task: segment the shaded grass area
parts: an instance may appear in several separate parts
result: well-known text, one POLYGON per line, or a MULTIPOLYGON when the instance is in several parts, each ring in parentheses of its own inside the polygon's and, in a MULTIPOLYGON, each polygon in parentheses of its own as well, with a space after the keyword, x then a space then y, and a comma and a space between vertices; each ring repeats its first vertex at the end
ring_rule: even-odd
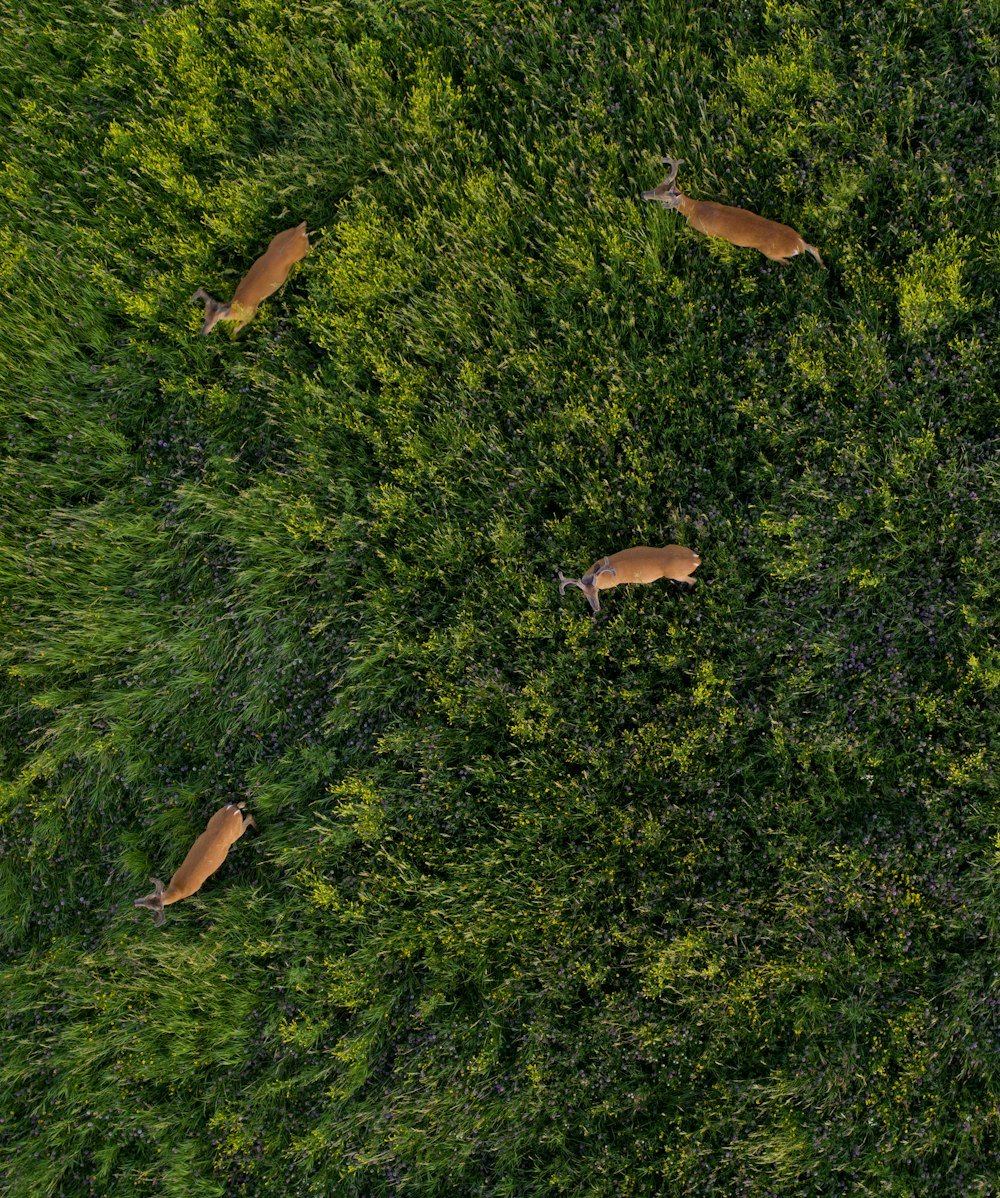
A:
POLYGON ((729 6, 285 4, 35 5, 4 19, 3 289, 0 640, 0 987, 0 1176, 9 1194, 821 1194, 991 1194, 998 1185, 996 716, 997 341, 995 332, 997 48, 988 6, 729 6), (683 157, 682 187, 795 225, 829 263, 780 266, 690 232, 676 215, 640 204, 665 152, 683 157), (315 248, 239 340, 197 337, 196 286, 225 296, 276 230, 306 219, 315 248), (245 798, 261 827, 160 931, 131 906, 152 873, 169 875, 217 805, 245 798), (621 547, 676 541, 705 559, 692 592, 663 583, 608 594, 599 623, 553 580, 621 547))

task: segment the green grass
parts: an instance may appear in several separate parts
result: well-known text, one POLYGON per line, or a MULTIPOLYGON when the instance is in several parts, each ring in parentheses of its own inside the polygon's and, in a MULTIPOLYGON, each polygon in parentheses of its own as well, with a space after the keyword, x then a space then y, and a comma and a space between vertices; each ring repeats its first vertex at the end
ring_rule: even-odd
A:
POLYGON ((0 287, 0 1003, 0 1187, 13 1198, 97 1196, 702 1195, 993 1195, 1000 1187, 1000 810, 998 800, 1000 461, 996 316, 999 48, 989 4, 645 4, 272 3, 34 3, 0 19, 0 287), (693 233, 676 214, 641 203, 666 154, 682 157, 681 187, 794 225, 824 256, 785 267, 693 233), (226 297, 275 232, 306 219, 314 248, 242 335, 199 338, 195 287, 226 297), (665 582, 608 593, 599 621, 554 579, 628 545, 677 541, 704 557, 693 591, 665 582), (176 868, 213 809, 244 798, 260 825, 160 930, 131 902, 176 868))

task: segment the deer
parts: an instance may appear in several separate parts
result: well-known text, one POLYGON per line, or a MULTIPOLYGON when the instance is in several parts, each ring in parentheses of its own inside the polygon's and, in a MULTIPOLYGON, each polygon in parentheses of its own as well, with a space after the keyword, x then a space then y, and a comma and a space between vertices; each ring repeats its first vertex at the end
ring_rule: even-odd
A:
POLYGON ((196 840, 165 890, 161 879, 153 877, 154 893, 134 901, 134 906, 147 908, 152 911, 156 925, 161 926, 164 922, 163 908, 190 896, 199 890, 203 884, 224 862, 232 844, 242 836, 248 826, 258 828, 252 816, 243 814, 245 803, 229 803, 215 812, 208 822, 206 829, 196 840))
POLYGON ((652 190, 640 193, 643 200, 659 202, 669 209, 679 210, 686 218, 690 227, 708 236, 721 238, 737 246, 755 248, 768 258, 786 266, 794 256, 804 252, 809 254, 825 269, 818 250, 804 241, 800 234, 789 226, 770 220, 744 209, 707 201, 694 200, 680 192, 675 185, 681 159, 665 158, 661 160, 671 171, 661 184, 652 190))
POLYGON ((281 287, 286 280, 292 265, 306 256, 310 248, 306 230, 305 221, 278 234, 271 241, 265 253, 256 260, 238 285, 230 302, 226 304, 215 299, 200 287, 191 297, 191 302, 204 301, 205 317, 200 332, 204 338, 220 321, 235 321, 234 337, 253 319, 261 302, 281 287))
POLYGON ((558 570, 559 592, 563 596, 567 586, 575 586, 584 592, 592 612, 596 615, 600 610, 599 591, 612 588, 621 584, 648 583, 667 578, 693 586, 696 580, 691 576, 701 563, 701 558, 690 549, 673 544, 662 547, 639 546, 620 551, 595 562, 581 579, 568 578, 558 570))

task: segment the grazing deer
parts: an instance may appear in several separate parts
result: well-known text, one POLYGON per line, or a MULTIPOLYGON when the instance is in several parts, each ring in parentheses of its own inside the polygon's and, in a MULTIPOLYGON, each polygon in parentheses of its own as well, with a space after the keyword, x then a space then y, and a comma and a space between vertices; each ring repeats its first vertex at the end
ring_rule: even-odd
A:
POLYGON ((564 594, 567 586, 571 585, 583 591, 594 614, 600 611, 599 591, 612 588, 621 584, 649 583, 665 577, 694 586, 693 573, 701 563, 701 558, 691 550, 676 544, 658 548, 642 546, 630 548, 605 557, 593 565, 581 579, 568 578, 558 571, 560 596, 564 594))
POLYGON ((301 224, 276 235, 271 241, 265 253, 255 261, 236 289, 229 304, 220 303, 200 287, 193 295, 192 301, 203 300, 205 307, 205 318, 200 332, 204 337, 221 321, 236 321, 234 335, 238 334, 254 316, 260 303, 282 286, 286 280, 292 264, 302 259, 310 251, 305 222, 301 224))
POLYGON ((241 837, 248 825, 258 828, 252 816, 242 816, 245 803, 235 804, 230 803, 216 811, 209 821, 205 830, 197 839, 166 889, 159 878, 150 878, 155 888, 150 896, 135 900, 134 905, 152 910, 157 926, 164 923, 163 907, 188 897, 198 891, 208 877, 222 865, 232 844, 241 837))
POLYGON ((796 231, 788 226, 762 217, 744 209, 711 202, 695 200, 679 192, 675 183, 681 159, 662 158, 662 162, 671 168, 671 172, 660 185, 653 190, 641 193, 642 199, 658 201, 669 209, 677 209, 684 215, 692 228, 708 236, 721 238, 737 246, 756 248, 768 258, 787 265, 791 258, 806 251, 825 269, 824 264, 817 249, 806 243, 796 231))

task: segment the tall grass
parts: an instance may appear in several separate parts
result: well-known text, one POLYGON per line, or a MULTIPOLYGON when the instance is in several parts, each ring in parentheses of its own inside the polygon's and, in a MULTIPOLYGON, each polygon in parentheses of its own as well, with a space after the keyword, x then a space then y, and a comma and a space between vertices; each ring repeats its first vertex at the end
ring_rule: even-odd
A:
POLYGON ((1000 1185, 997 738, 998 343, 995 330, 997 42, 989 5, 649 4, 142 2, 123 7, 36 2, 0 19, 3 95, 0 541, 0 1180, 9 1195, 251 1195, 992 1195, 1000 1185), (691 232, 676 215, 641 203, 665 153, 681 157, 683 189, 792 223, 827 260, 784 267, 691 232), (275 232, 306 219, 314 249, 239 339, 197 336, 196 286, 226 295, 275 232), (261 826, 160 930, 131 905, 153 874, 169 876, 216 806, 244 798, 261 826), (663 583, 611 592, 598 622, 553 580, 621 547, 678 541, 704 557, 693 592, 663 583))

